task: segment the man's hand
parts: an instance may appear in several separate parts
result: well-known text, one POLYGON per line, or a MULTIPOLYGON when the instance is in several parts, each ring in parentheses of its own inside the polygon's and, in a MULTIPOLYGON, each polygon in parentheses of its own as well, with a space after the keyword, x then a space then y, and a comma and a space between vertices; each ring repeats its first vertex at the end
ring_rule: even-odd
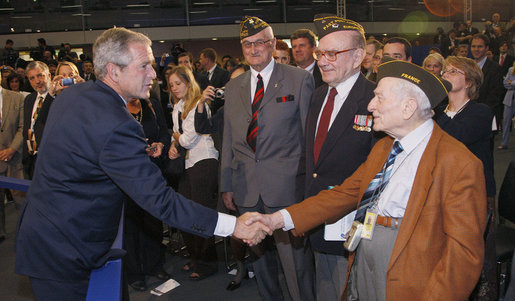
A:
POLYGON ((256 245, 260 242, 265 238, 267 234, 271 236, 273 232, 270 228, 259 221, 261 219, 262 215, 256 212, 248 212, 237 218, 236 226, 233 235, 235 237, 243 240, 243 241, 251 246, 256 245))
POLYGON ((16 151, 10 147, 2 150, 0 150, 0 160, 6 162, 10 160, 14 155, 16 151))
POLYGON ((224 204, 229 210, 236 211, 236 207, 233 201, 234 192, 222 192, 222 197, 224 204))
POLYGON ((278 229, 280 229, 284 227, 284 222, 282 214, 278 211, 274 212, 276 213, 270 214, 264 214, 254 213, 250 216, 247 217, 245 221, 247 225, 251 225, 252 223, 259 222, 265 224, 272 232, 278 229))

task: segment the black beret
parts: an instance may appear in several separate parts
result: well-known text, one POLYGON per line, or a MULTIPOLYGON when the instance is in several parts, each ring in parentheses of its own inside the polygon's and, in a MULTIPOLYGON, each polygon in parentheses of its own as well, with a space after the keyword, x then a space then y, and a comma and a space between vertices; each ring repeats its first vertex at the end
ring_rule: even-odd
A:
POLYGON ((364 34, 364 30, 362 26, 358 23, 354 21, 336 16, 332 14, 317 14, 314 18, 314 24, 318 33, 319 40, 324 37, 324 36, 333 32, 339 31, 350 30, 358 31, 359 33, 364 34))
POLYGON ((451 83, 446 80, 440 78, 429 72, 417 65, 407 61, 395 60, 388 58, 383 63, 378 66, 377 82, 386 77, 392 77, 406 80, 416 85, 425 93, 429 100, 432 108, 438 105, 448 94, 452 87, 451 83))
POLYGON ((268 23, 257 17, 249 16, 245 16, 241 22, 240 25, 241 25, 240 30, 240 40, 242 40, 247 37, 254 35, 258 33, 264 29, 271 26, 268 23))

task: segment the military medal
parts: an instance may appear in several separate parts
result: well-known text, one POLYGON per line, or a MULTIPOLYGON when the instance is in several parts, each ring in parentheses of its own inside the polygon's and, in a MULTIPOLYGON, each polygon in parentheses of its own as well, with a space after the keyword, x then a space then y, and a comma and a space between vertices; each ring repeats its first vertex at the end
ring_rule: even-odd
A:
POLYGON ((358 131, 365 131, 369 132, 371 131, 373 116, 371 115, 355 115, 353 128, 358 131))

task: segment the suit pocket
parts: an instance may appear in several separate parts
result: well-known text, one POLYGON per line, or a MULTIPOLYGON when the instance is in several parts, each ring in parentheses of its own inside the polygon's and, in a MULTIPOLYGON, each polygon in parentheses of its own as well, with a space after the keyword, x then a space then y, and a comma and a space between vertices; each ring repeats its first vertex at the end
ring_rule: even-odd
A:
POLYGON ((279 97, 276 98, 276 102, 278 103, 294 101, 295 100, 294 95, 290 94, 290 95, 279 97))

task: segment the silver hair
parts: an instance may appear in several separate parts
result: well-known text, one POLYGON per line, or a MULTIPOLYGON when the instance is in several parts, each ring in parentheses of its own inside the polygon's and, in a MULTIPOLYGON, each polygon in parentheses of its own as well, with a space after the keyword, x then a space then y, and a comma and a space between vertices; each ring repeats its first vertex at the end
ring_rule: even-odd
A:
POLYGON ((96 77, 101 80, 107 75, 107 64, 112 63, 121 67, 122 68, 126 67, 131 62, 132 57, 129 51, 129 45, 132 43, 140 43, 150 47, 152 43, 148 37, 141 33, 136 32, 120 27, 118 28, 114 28, 107 30, 97 38, 93 46, 93 60, 96 77))
POLYGON ((403 79, 396 78, 397 82, 392 88, 392 92, 400 99, 407 97, 414 98, 417 102, 417 111, 420 118, 425 121, 433 117, 433 113, 429 99, 425 93, 421 88, 414 84, 403 79))
POLYGON ((37 68, 41 69, 46 73, 50 74, 49 68, 48 65, 43 62, 39 61, 31 61, 27 66, 25 71, 28 73, 29 71, 37 68))

